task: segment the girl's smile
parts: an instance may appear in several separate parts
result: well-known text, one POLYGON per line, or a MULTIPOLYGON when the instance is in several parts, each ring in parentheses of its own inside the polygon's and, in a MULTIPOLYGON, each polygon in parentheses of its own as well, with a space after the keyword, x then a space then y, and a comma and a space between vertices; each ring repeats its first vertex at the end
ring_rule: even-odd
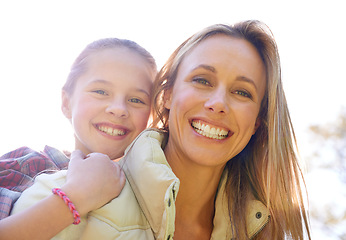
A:
POLYGON ((99 124, 94 124, 95 128, 102 132, 104 134, 109 137, 122 137, 129 133, 130 131, 129 129, 123 126, 115 125, 107 123, 97 123, 99 124))

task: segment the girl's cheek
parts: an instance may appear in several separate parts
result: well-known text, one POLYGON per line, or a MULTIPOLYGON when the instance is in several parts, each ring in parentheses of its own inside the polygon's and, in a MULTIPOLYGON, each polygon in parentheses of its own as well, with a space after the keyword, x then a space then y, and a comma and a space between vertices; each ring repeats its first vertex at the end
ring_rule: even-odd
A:
POLYGON ((136 125, 139 126, 140 129, 143 130, 146 128, 149 118, 150 114, 150 110, 146 110, 148 111, 144 111, 135 116, 136 125))

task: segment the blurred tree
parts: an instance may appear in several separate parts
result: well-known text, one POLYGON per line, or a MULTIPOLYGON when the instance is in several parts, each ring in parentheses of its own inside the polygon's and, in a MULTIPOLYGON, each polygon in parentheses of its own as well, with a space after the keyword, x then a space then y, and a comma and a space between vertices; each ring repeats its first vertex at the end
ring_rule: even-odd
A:
POLYGON ((310 126, 309 130, 314 138, 314 142, 318 144, 313 153, 314 157, 320 158, 320 162, 316 162, 311 159, 308 163, 309 168, 320 167, 320 166, 333 168, 339 172, 341 176, 343 181, 346 182, 346 107, 343 107, 338 117, 335 122, 324 125, 316 125, 310 126), (325 155, 325 153, 332 155, 326 159, 320 157, 325 155))
POLYGON ((312 154, 307 159, 308 173, 306 176, 306 180, 310 203, 310 214, 311 218, 313 239, 346 239, 346 107, 341 110, 341 112, 334 122, 323 125, 314 125, 309 128, 309 135, 312 137, 311 142, 312 154))

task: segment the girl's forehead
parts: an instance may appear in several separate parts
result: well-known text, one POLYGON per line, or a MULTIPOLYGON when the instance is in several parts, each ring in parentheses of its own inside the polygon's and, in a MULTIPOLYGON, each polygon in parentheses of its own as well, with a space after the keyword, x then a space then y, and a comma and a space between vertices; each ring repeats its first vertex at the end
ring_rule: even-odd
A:
POLYGON ((125 46, 117 46, 117 47, 102 49, 96 51, 89 56, 87 60, 89 67, 96 66, 105 65, 127 65, 131 64, 137 66, 138 69, 143 68, 147 68, 151 73, 154 72, 156 73, 156 69, 153 68, 147 59, 135 50, 129 48, 125 46))
POLYGON ((115 59, 119 58, 116 56, 121 56, 124 54, 130 55, 134 57, 136 54, 137 56, 136 52, 125 47, 119 46, 116 47, 108 48, 93 50, 95 51, 91 52, 88 58, 91 59, 98 59, 102 58, 107 59, 115 59))
POLYGON ((137 86, 140 86, 144 88, 151 88, 151 86, 153 81, 154 75, 150 66, 144 58, 135 52, 126 50, 126 48, 117 48, 113 49, 105 49, 101 51, 96 52, 90 56, 87 60, 85 71, 81 76, 80 80, 79 80, 82 85, 88 84, 91 82, 108 82, 108 84, 116 85, 123 84, 127 82, 137 86))

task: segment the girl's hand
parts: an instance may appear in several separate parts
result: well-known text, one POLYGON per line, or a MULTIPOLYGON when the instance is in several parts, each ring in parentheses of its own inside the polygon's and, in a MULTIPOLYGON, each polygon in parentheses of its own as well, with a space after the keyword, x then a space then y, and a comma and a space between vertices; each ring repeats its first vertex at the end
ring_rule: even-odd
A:
POLYGON ((77 210, 81 216, 104 205, 119 195, 125 184, 125 176, 119 164, 111 160, 107 155, 99 153, 92 153, 87 156, 85 156, 81 151, 77 150, 72 152, 67 174, 67 178, 66 182, 61 189, 64 191, 74 204, 77 210))

